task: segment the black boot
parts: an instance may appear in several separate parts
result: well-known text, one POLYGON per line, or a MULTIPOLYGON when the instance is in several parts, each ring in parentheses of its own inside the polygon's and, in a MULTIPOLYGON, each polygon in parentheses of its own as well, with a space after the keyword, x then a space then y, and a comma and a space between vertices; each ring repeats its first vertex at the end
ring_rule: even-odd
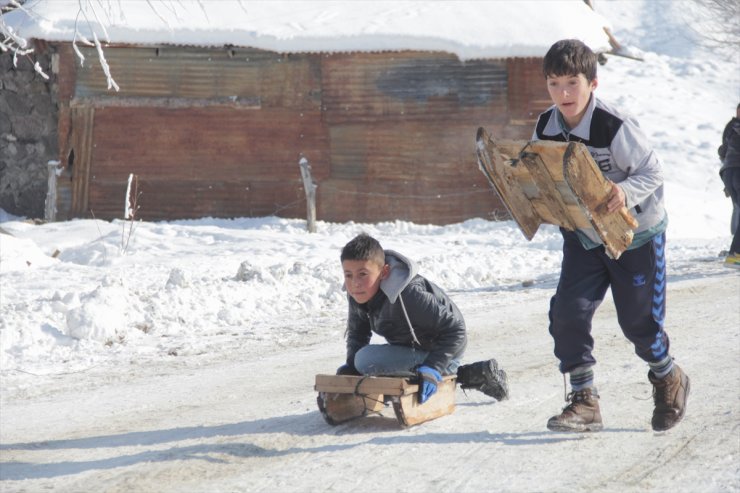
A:
POLYGON ((498 365, 495 359, 482 361, 460 366, 457 371, 457 381, 463 389, 476 389, 499 401, 508 399, 509 395, 507 376, 504 370, 498 368, 498 365))

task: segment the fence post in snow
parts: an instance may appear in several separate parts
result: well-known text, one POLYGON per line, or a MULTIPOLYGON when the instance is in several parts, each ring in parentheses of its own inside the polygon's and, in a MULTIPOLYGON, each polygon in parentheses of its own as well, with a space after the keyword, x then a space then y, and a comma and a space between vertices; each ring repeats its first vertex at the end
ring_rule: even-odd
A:
POLYGON ((307 228, 310 233, 316 233, 316 217, 315 194, 317 186, 313 182, 310 171, 310 166, 307 159, 305 157, 301 156, 299 163, 304 188, 306 196, 307 206, 307 228))

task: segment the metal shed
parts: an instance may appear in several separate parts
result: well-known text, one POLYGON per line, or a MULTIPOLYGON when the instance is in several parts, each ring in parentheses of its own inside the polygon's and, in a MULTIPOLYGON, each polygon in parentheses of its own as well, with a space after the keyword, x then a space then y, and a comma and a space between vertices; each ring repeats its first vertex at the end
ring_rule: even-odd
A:
POLYGON ((112 93, 92 49, 84 55, 93 62, 78 66, 70 43, 49 44, 58 58, 60 155, 64 170, 59 185, 57 209, 60 217, 121 218, 128 177, 133 172, 139 180, 138 218, 150 220, 204 217, 264 216, 305 217, 306 203, 298 162, 302 156, 309 161, 317 188, 317 216, 320 220, 371 222, 398 219, 422 223, 446 224, 474 217, 489 217, 504 210, 477 169, 473 136, 481 124, 508 138, 528 138, 537 114, 549 105, 537 58, 486 59, 462 61, 450 53, 413 51, 283 54, 264 50, 230 47, 219 48, 176 46, 107 46, 106 59, 122 90, 112 93))
MULTIPOLYGON (((16 89, 7 97, 0 93, 0 107, 32 108, 34 123, 47 105, 31 104, 47 96, 55 109, 38 146, 59 162, 56 194, 46 204, 59 220, 74 217, 120 218, 123 214, 129 175, 138 176, 137 217, 152 220, 203 217, 265 216, 306 217, 306 201, 299 160, 308 160, 316 187, 316 210, 318 220, 372 222, 398 219, 424 223, 446 224, 474 217, 491 218, 506 214, 477 167, 474 136, 481 125, 503 138, 529 138, 536 115, 550 104, 540 72, 541 57, 554 40, 577 36, 598 50, 609 46, 605 20, 580 0, 537 2, 456 1, 336 2, 205 0, 172 3, 167 9, 156 3, 131 0, 100 2, 69 0, 35 0, 3 15, 3 27, 20 49, 25 40, 33 40, 37 60, 51 60, 50 79, 26 96, 22 88, 31 67, 20 77, 0 77, 0 84, 16 89), (108 69, 120 90, 111 90, 108 69), (26 97, 28 104, 14 104, 26 97)), ((47 166, 30 154, 21 162, 13 152, 34 145, 22 115, 10 124, 8 152, 0 152, 0 165, 15 169, 47 166)), ((0 191, 0 202, 16 206, 25 193, 8 179, 9 186, 0 191)), ((28 183, 43 171, 22 176, 28 183)))

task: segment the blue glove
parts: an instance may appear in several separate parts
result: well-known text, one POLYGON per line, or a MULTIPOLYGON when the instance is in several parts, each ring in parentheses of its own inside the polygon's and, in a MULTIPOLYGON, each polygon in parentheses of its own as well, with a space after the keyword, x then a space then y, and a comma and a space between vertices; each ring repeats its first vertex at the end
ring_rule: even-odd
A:
POLYGON ((437 383, 442 381, 442 377, 440 373, 433 368, 426 366, 419 366, 417 370, 419 377, 420 384, 419 397, 419 403, 422 404, 426 402, 437 390, 437 383))

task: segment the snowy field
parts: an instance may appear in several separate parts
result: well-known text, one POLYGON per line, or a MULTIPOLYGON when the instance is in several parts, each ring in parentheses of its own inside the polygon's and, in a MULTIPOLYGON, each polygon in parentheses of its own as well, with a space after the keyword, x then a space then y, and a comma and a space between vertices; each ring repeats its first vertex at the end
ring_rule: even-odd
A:
MULTIPOLYGON (((645 63, 614 56, 600 70, 599 96, 635 114, 664 161, 669 216, 667 328, 674 356, 693 381, 686 418, 665 434, 651 431, 652 397, 646 367, 620 332, 609 296, 594 319, 596 374, 605 429, 595 434, 560 434, 547 431, 545 421, 563 407, 563 385, 547 329, 547 308, 559 275, 561 239, 555 227, 546 226, 528 243, 513 223, 474 219, 445 227, 398 222, 367 224, 318 222, 318 233, 308 234, 304 220, 270 217, 135 223, 80 220, 39 225, 0 211, 0 455, 0 492, 269 492, 364 491, 643 492, 740 492, 740 272, 723 266, 720 252, 729 246, 730 201, 723 196, 716 147, 740 97, 740 59, 703 48, 685 27, 687 7, 683 2, 595 0, 596 9, 610 20, 616 38, 641 53, 645 63), (339 260, 340 247, 362 230, 419 263, 423 274, 447 290, 466 317, 470 337, 465 363, 494 356, 510 375, 511 399, 500 404, 477 392, 458 392, 454 414, 408 429, 399 428, 391 408, 381 415, 334 427, 326 424, 317 410, 314 375, 333 372, 343 362, 346 303, 339 260)), ((470 173, 477 172, 472 132, 470 173)))

